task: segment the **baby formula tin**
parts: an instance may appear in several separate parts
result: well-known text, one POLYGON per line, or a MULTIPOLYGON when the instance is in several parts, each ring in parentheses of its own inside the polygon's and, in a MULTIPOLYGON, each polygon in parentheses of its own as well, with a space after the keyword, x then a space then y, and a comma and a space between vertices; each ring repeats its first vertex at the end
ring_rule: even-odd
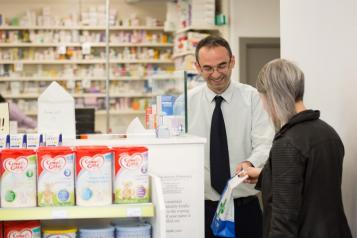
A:
POLYGON ((38 221, 13 221, 9 222, 4 222, 4 237, 7 238, 41 238, 41 233, 40 222, 38 221))
POLYGON ((75 204, 74 191, 74 165, 75 153, 68 147, 63 147, 40 147, 37 152, 38 158, 38 206, 66 206, 75 204))
POLYGON ((151 238, 151 226, 149 223, 143 222, 137 222, 133 223, 125 223, 116 225, 116 238, 151 238))
POLYGON ((115 153, 114 174, 114 191, 115 203, 134 203, 149 202, 149 189, 148 166, 148 149, 145 147, 113 147, 115 153))
POLYGON ((4 149, 1 154, 1 164, 0 168, 1 182, 1 206, 5 208, 16 207, 36 207, 36 161, 37 159, 35 151, 28 149, 4 149))
POLYGON ((112 204, 112 166, 113 154, 111 150, 104 146, 81 146, 76 148, 76 205, 86 206, 107 205, 112 204))
POLYGON ((49 228, 45 228, 41 231, 43 231, 43 238, 76 238, 76 236, 77 228, 75 227, 47 227, 49 228))
POLYGON ((94 226, 92 227, 84 227, 79 229, 79 238, 115 238, 114 234, 115 232, 115 230, 113 226, 94 226))

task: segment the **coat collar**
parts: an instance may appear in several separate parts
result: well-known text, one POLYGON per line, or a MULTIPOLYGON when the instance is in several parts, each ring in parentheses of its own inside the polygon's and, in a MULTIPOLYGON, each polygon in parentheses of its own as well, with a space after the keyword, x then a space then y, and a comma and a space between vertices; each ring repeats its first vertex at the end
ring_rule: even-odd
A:
POLYGON ((274 140, 282 136, 287 130, 291 128, 297 124, 303 123, 303 122, 315 120, 319 119, 320 115, 320 111, 318 110, 305 110, 299 113, 298 113, 291 118, 276 134, 274 138, 274 140))

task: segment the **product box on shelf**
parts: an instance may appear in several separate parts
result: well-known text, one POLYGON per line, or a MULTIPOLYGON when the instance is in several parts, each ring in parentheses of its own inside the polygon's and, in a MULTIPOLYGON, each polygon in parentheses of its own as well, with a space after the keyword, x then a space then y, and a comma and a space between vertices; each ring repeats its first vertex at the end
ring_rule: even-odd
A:
POLYGON ((113 155, 112 150, 104 146, 80 146, 76 148, 76 175, 75 179, 76 193, 76 205, 85 206, 108 205, 112 204, 112 167, 113 155))
POLYGON ((114 192, 114 203, 134 203, 149 202, 150 198, 148 170, 148 149, 145 147, 114 147, 114 192))
POLYGON ((1 185, 1 206, 5 208, 24 207, 36 207, 36 163, 37 157, 35 151, 30 149, 3 149, 0 156, 1 167, 0 165, 1 185))
POLYGON ((74 165, 75 155, 71 148, 59 146, 61 147, 40 147, 37 152, 38 160, 38 175, 37 190, 38 206, 62 206, 75 205, 74 184, 74 165))
MULTIPOLYGON (((40 222, 38 221, 7 221, 9 222, 4 222, 4 237, 9 238, 41 238, 41 229, 40 222)), ((2 237, 1 234, 0 237, 2 237)))

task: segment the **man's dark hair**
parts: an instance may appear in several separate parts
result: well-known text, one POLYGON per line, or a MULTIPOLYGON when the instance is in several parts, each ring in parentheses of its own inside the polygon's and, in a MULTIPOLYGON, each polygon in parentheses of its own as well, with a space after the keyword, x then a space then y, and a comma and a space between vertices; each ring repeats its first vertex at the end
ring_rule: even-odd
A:
POLYGON ((213 35, 211 35, 206 37, 200 41, 199 42, 196 47, 195 54, 196 60, 199 64, 198 56, 199 50, 203 47, 207 47, 209 48, 221 46, 227 49, 230 59, 232 56, 232 52, 228 42, 223 38, 219 36, 213 35))

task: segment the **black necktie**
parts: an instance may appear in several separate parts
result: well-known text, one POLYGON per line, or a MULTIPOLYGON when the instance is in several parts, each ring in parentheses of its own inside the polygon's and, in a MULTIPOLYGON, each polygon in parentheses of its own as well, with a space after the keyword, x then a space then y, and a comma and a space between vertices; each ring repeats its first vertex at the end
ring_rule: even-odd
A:
POLYGON ((229 158, 227 138, 224 120, 221 108, 221 104, 224 99, 220 96, 214 97, 216 105, 212 117, 211 125, 210 142, 210 164, 211 184, 214 189, 220 194, 222 193, 228 180, 230 179, 230 173, 229 158))

